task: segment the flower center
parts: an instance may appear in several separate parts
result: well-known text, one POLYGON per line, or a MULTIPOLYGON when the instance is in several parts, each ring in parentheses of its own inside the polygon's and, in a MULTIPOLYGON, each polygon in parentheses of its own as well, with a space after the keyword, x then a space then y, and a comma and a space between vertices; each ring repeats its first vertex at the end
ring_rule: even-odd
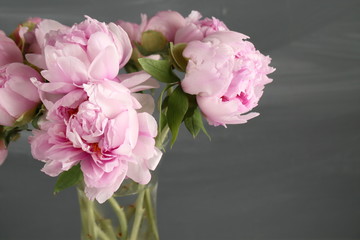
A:
POLYGON ((58 108, 58 114, 63 118, 67 120, 70 119, 71 116, 77 114, 78 112, 78 108, 70 108, 61 106, 61 107, 58 108))
POLYGON ((249 102, 249 100, 247 94, 246 94, 242 92, 241 91, 240 95, 237 95, 237 99, 239 99, 243 105, 247 105, 249 102))
POLYGON ((98 144, 98 143, 91 143, 90 146, 91 151, 100 155, 103 153, 101 153, 101 149, 98 144))

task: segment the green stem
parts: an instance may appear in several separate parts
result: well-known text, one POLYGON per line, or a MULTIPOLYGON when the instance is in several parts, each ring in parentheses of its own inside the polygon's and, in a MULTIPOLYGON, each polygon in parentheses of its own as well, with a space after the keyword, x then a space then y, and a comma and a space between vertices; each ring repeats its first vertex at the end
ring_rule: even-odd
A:
MULTIPOLYGON (((110 236, 109 238, 108 235, 104 233, 100 227, 95 224, 94 227, 95 230, 96 228, 96 233, 97 231, 99 237, 103 240, 111 240, 110 236)), ((97 236, 94 236, 94 239, 97 239, 97 236)))
POLYGON ((135 212, 135 216, 133 226, 131 233, 130 240, 137 240, 137 238, 139 231, 141 223, 145 209, 143 208, 144 194, 145 194, 144 187, 143 185, 139 185, 139 194, 135 205, 136 209, 135 212))
POLYGON ((159 235, 156 221, 154 207, 153 209, 153 204, 151 198, 151 188, 154 186, 151 186, 145 190, 145 206, 147 213, 149 221, 151 228, 156 240, 159 240, 159 235))
POLYGON ((163 131, 160 132, 156 138, 156 147, 161 148, 159 149, 163 148, 163 146, 165 139, 166 139, 169 132, 169 127, 170 126, 166 125, 163 130, 163 131))
MULTIPOLYGON (((97 211, 94 205, 94 202, 89 200, 81 189, 78 189, 79 202, 82 226, 82 235, 87 239, 96 240, 98 237, 103 240, 110 240, 114 239, 115 240, 117 238, 111 238, 98 226, 97 222, 101 222, 103 225, 104 229, 108 229, 110 225, 104 221, 101 215, 97 211), (106 224, 107 226, 104 225, 106 224)), ((113 236, 115 237, 114 233, 113 236)))
POLYGON ((127 239, 127 228, 128 228, 127 224, 127 220, 126 215, 123 208, 120 206, 114 198, 115 197, 111 197, 109 200, 109 202, 114 210, 119 220, 119 222, 121 230, 122 237, 123 239, 127 239))
POLYGON ((100 224, 100 229, 98 226, 99 235, 102 239, 107 240, 116 240, 116 234, 113 228, 112 223, 110 219, 98 219, 98 220, 100 224))
POLYGON ((82 220, 83 232, 89 239, 94 238, 96 238, 96 233, 95 228, 96 224, 94 215, 93 210, 92 202, 89 200, 87 198, 82 191, 83 190, 78 189, 79 200, 80 210, 82 220))

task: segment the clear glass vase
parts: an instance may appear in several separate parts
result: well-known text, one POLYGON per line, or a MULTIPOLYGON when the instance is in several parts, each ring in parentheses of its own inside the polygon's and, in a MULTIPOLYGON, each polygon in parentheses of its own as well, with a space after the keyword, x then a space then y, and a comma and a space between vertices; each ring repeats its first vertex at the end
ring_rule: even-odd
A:
POLYGON ((124 181, 118 191, 114 193, 113 197, 108 200, 104 203, 100 204, 96 201, 90 201, 85 194, 82 186, 78 186, 78 194, 82 227, 81 236, 81 240, 159 240, 156 213, 156 198, 158 181, 156 176, 153 175, 151 182, 146 185, 141 185, 129 179, 124 181))

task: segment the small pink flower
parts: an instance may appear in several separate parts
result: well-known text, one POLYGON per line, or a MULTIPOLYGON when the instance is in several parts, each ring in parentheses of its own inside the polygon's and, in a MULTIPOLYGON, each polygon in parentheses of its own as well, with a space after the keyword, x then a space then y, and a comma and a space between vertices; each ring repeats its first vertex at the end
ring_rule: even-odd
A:
POLYGON ((229 31, 224 31, 211 34, 201 41, 193 41, 188 44, 183 53, 184 57, 189 58, 187 67, 185 77, 181 84, 184 91, 197 96, 197 101, 201 111, 209 123, 215 126, 220 125, 245 123, 248 120, 258 115, 257 113, 247 113, 256 107, 263 93, 264 85, 273 81, 266 76, 276 69, 269 66, 271 59, 257 51, 252 43, 248 41, 243 41, 248 37, 243 34, 229 31))
POLYGON ((33 157, 45 162, 43 171, 50 176, 55 176, 79 163, 84 176, 85 192, 91 200, 96 199, 101 203, 107 200, 118 189, 124 178, 130 178, 142 184, 149 183, 151 176, 150 171, 155 169, 162 155, 161 151, 155 147, 155 138, 157 134, 157 125, 155 120, 149 113, 140 111, 142 106, 130 89, 124 86, 126 84, 131 85, 135 89, 145 89, 150 86, 136 86, 127 80, 132 79, 139 84, 150 81, 148 85, 152 85, 149 76, 140 75, 123 77, 122 83, 108 80, 87 83, 83 85, 83 89, 79 89, 72 91, 53 104, 47 115, 47 120, 41 124, 41 130, 35 130, 34 135, 30 139, 33 157))
POLYGON ((64 95, 78 88, 85 83, 107 79, 112 80, 117 77, 120 68, 124 66, 128 61, 132 52, 131 44, 127 34, 123 29, 113 23, 107 24, 99 22, 88 17, 86 20, 69 28, 61 25, 58 26, 59 30, 50 30, 57 26, 57 24, 44 20, 38 27, 36 31, 38 41, 43 50, 43 55, 33 55, 27 56, 29 60, 35 60, 34 64, 44 69, 41 74, 49 82, 43 83, 37 83, 37 85, 42 92, 64 95))
POLYGON ((117 23, 127 32, 129 36, 132 41, 140 42, 142 33, 149 30, 157 31, 163 34, 168 41, 173 42, 175 38, 176 31, 185 25, 185 20, 183 16, 179 13, 175 11, 167 11, 160 11, 154 16, 149 19, 147 17, 145 14, 140 15, 142 20, 140 25, 135 23, 127 22, 120 20, 117 23))
POLYGON ((0 67, 0 94, 1 98, 0 105, 0 125, 11 126, 15 121, 17 119, 26 112, 35 108, 40 101, 39 94, 37 89, 29 79, 33 77, 40 79, 41 78, 37 71, 30 67, 21 63, 10 63, 10 64, 0 67))
POLYGON ((0 140, 0 166, 1 166, 7 157, 8 153, 8 151, 3 140, 0 140))
POLYGON ((145 31, 150 30, 152 30, 160 32, 166 37, 168 41, 173 42, 175 37, 176 31, 180 28, 184 26, 185 22, 185 20, 183 16, 179 13, 175 11, 161 11, 151 18, 149 20, 146 27, 145 26, 145 31))
POLYGON ((10 63, 19 62, 23 62, 23 58, 22 54, 20 50, 16 44, 12 39, 8 38, 4 32, 0 30, 0 66, 3 66, 10 63))
POLYGON ((35 18, 30 18, 26 21, 19 25, 11 35, 20 49, 22 49, 23 53, 40 53, 40 49, 36 40, 35 34, 35 30, 36 26, 44 19, 42 19, 38 17, 33 17, 35 18))
POLYGON ((141 24, 131 23, 133 22, 128 22, 121 20, 119 20, 115 23, 117 24, 123 28, 128 35, 131 41, 134 42, 140 42, 142 33, 144 32, 148 21, 147 19, 147 15, 145 14, 141 14, 141 24))
POLYGON ((192 11, 190 15, 185 19, 186 25, 178 29, 175 35, 175 39, 174 40, 175 44, 180 43, 187 43, 196 40, 201 40, 211 34, 215 32, 224 31, 229 31, 226 25, 220 20, 213 17, 211 19, 207 18, 200 20, 202 17, 200 13, 196 11, 192 11))
POLYGON ((21 34, 28 34, 27 38, 31 37, 31 51, 27 52, 26 59, 31 63, 41 69, 46 69, 46 64, 44 54, 44 49, 47 43, 46 38, 50 35, 55 33, 53 32, 63 31, 61 30, 69 29, 69 27, 62 24, 56 21, 48 19, 44 19, 41 21, 36 23, 37 25, 35 29, 29 33, 26 28, 21 29, 21 34))

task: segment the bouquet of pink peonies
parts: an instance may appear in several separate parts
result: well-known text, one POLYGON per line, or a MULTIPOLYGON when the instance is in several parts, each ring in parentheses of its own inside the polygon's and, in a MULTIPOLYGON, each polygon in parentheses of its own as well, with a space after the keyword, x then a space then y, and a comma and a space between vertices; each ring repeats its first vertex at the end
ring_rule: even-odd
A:
POLYGON ((187 18, 174 11, 163 11, 148 19, 146 15, 142 15, 140 24, 121 21, 107 24, 88 17, 82 22, 69 27, 50 19, 32 18, 20 25, 9 37, 0 31, 0 165, 7 157, 7 146, 32 124, 32 135, 29 140, 33 157, 44 162, 43 172, 52 177, 58 177, 54 192, 76 185, 78 189, 83 228, 82 239, 159 239, 152 196, 149 189, 153 173, 162 157, 170 133, 169 144, 175 144, 181 123, 195 138, 201 131, 208 135, 203 124, 203 118, 212 126, 245 123, 259 114, 250 111, 257 106, 265 85, 272 81, 267 75, 275 70, 269 66, 271 59, 257 51, 246 35, 232 31, 221 21, 215 18, 203 18, 199 12, 193 11, 187 18), (118 219, 118 224, 114 227, 95 207, 94 202, 102 203, 109 202, 118 219), (127 195, 138 194, 130 210, 115 200, 115 196, 125 191, 127 195), (150 233, 140 229, 145 220, 149 226, 150 233), (158 96, 157 102, 153 96, 158 96))

